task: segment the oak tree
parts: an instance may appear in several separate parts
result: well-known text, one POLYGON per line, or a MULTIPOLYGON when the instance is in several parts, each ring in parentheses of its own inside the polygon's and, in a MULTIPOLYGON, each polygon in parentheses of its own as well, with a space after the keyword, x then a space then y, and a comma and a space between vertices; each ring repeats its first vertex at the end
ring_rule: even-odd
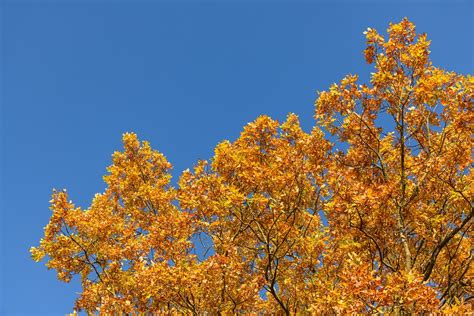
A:
POLYGON ((75 309, 106 314, 288 314, 330 314, 375 313, 404 314, 434 312, 461 313, 472 311, 473 292, 472 237, 473 212, 472 137, 474 82, 472 77, 449 72, 433 66, 429 58, 429 42, 425 34, 416 34, 413 23, 405 19, 389 26, 387 39, 370 27, 366 32, 365 60, 376 67, 368 83, 358 83, 357 75, 349 75, 320 94, 315 103, 315 127, 308 133, 301 128, 297 116, 291 113, 282 124, 264 115, 245 126, 238 140, 221 142, 216 148, 214 157, 183 172, 175 189, 170 184, 170 163, 147 142, 140 142, 134 133, 123 135, 124 150, 116 153, 104 179, 108 188, 96 195, 87 209, 78 208, 70 201, 66 191, 53 191, 51 203, 52 215, 39 246, 30 249, 36 262, 47 256, 47 268, 57 270, 59 280, 69 282, 76 274, 82 282, 82 292, 76 302, 75 309))

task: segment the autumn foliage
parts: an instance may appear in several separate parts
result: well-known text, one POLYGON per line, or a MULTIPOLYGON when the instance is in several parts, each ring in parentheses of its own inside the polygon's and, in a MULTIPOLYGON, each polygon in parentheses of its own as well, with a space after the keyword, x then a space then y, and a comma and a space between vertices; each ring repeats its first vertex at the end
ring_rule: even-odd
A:
POLYGON ((414 314, 440 311, 448 314, 472 312, 473 290, 473 177, 472 173, 474 81, 472 77, 446 71, 432 65, 429 58, 429 42, 425 34, 416 35, 414 24, 405 19, 388 27, 388 39, 370 27, 366 32, 365 59, 376 68, 368 84, 358 83, 357 75, 350 75, 320 94, 315 103, 315 125, 310 134, 302 130, 296 115, 290 114, 282 124, 264 115, 248 124, 236 141, 219 143, 210 161, 199 161, 192 170, 183 171, 176 189, 170 185, 170 163, 147 142, 140 142, 135 134, 129 133, 123 135, 124 151, 115 153, 105 178, 106 192, 95 195, 90 206, 84 210, 71 203, 66 191, 54 191, 51 202, 52 216, 38 247, 30 249, 35 261, 47 258, 46 266, 57 271, 59 280, 69 282, 74 275, 80 276, 83 290, 76 302, 76 309, 107 314, 129 313, 240 314, 339 314, 362 313, 414 314))

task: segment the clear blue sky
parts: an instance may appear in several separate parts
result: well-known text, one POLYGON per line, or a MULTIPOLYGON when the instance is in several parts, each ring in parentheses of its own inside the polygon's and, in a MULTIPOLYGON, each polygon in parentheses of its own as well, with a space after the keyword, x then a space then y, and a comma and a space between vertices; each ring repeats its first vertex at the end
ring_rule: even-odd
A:
POLYGON ((469 1, 414 1, 392 2, 363 1, 357 2, 283 2, 257 1, 191 2, 115 1, 111 0, 41 1, 3 0, 1 8, 1 145, 1 267, 0 315, 62 315, 71 311, 79 286, 77 280, 67 285, 56 280, 55 272, 31 261, 28 249, 39 241, 50 216, 48 202, 52 188, 66 188, 77 205, 87 207, 94 193, 104 190, 102 178, 113 151, 121 148, 122 132, 133 131, 164 153, 173 164, 175 177, 198 160, 209 158, 215 145, 224 139, 235 139, 245 124, 263 113, 282 121, 289 111, 298 114, 307 131, 313 124, 313 104, 317 90, 323 90, 349 72, 365 76, 373 70, 363 61, 364 37, 362 33, 369 26, 384 32, 390 22, 399 22, 405 15, 432 39, 432 59, 435 65, 466 74, 473 71, 473 4, 469 1))

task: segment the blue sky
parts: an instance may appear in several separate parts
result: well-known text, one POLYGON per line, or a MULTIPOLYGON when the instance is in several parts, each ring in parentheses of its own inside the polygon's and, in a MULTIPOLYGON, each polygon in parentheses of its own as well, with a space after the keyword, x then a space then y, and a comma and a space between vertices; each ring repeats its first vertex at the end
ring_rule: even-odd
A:
POLYGON ((313 105, 317 90, 324 90, 348 73, 357 73, 365 77, 373 70, 363 60, 364 38, 362 32, 369 26, 384 32, 390 22, 399 22, 405 15, 416 24, 418 31, 427 33, 432 42, 432 61, 436 66, 466 74, 473 72, 473 4, 469 1, 415 1, 391 2, 361 1, 309 2, 232 1, 214 2, 181 1, 173 2, 93 0, 59 1, 23 1, 3 0, 1 7, 1 147, 1 205, 0 315, 62 315, 71 311, 79 286, 77 280, 68 285, 57 281, 55 272, 31 261, 28 249, 37 244, 50 215, 48 204, 52 188, 66 188, 77 205, 87 207, 94 193, 104 190, 102 177, 114 151, 121 148, 121 134, 132 130, 166 155, 173 164, 175 177, 198 160, 210 157, 216 144, 225 139, 235 139, 245 124, 264 113, 282 121, 289 111, 298 114, 306 131, 313 125, 313 105))

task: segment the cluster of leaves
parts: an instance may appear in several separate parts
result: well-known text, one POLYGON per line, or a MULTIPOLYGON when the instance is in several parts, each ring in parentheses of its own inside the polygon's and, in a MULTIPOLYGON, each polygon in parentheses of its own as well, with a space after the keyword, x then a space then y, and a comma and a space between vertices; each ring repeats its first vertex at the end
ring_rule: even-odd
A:
POLYGON ((169 185, 171 164, 159 153, 130 133, 123 135, 124 151, 115 153, 105 181, 108 187, 103 194, 97 194, 87 210, 73 206, 65 191, 54 192, 51 202, 52 216, 39 247, 30 249, 37 262, 46 256, 48 269, 56 269, 60 279, 68 283, 75 274, 80 276, 83 290, 76 303, 76 309, 107 314, 127 313, 244 314, 253 313, 316 314, 383 313, 406 314, 441 310, 447 313, 463 313, 471 310, 473 295, 472 237, 473 207, 472 149, 474 81, 472 77, 460 75, 434 67, 429 60, 429 42, 424 34, 417 35, 413 24, 405 19, 389 26, 387 40, 373 29, 367 29, 366 61, 376 66, 369 85, 357 83, 357 76, 350 75, 320 94, 316 102, 315 116, 317 123, 310 133, 302 131, 296 115, 290 114, 282 125, 265 115, 247 125, 236 142, 225 141, 218 145, 211 161, 199 161, 192 171, 185 170, 176 189, 169 185), (324 130, 337 139, 333 145, 324 130), (343 151, 336 148, 346 143, 343 151))

